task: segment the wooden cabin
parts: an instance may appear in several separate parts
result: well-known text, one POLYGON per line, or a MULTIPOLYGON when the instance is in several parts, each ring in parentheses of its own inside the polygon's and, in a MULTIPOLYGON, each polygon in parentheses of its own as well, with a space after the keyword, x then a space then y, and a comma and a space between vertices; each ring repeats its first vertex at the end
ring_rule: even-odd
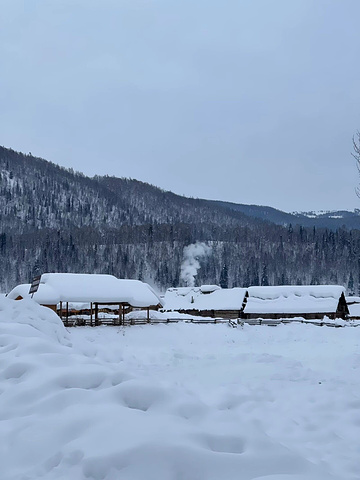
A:
POLYGON ((164 311, 176 311, 187 314, 197 316, 215 318, 236 319, 240 318, 243 306, 246 289, 240 288, 222 289, 216 285, 204 285, 200 287, 189 287, 169 288, 166 292, 164 299, 164 311))
POLYGON ((345 288, 341 286, 331 285, 318 285, 314 286, 270 286, 248 287, 242 314, 242 319, 258 319, 256 318, 271 319, 291 318, 300 317, 306 319, 322 319, 326 316, 332 319, 338 318, 347 319, 349 314, 349 310, 345 298, 345 288))

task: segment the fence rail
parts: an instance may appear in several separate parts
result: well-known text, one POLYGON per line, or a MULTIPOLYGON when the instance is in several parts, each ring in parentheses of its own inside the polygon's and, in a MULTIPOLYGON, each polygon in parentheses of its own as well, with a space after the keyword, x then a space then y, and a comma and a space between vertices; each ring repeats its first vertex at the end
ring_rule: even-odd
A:
MULTIPOLYGON (((274 319, 263 319, 259 318, 255 319, 226 319, 222 318, 206 319, 186 319, 180 318, 152 319, 148 320, 144 318, 130 318, 120 322, 118 317, 112 318, 99 318, 96 326, 100 325, 119 326, 128 326, 152 324, 190 323, 195 324, 228 324, 233 327, 246 324, 251 325, 257 325, 276 326, 280 324, 298 323, 309 324, 317 326, 325 326, 337 328, 344 326, 345 325, 323 320, 307 320, 298 318, 274 319)), ((63 320, 64 324, 69 327, 82 326, 95 326, 95 321, 91 323, 90 319, 73 316, 63 320)), ((350 321, 348 323, 352 326, 360 326, 360 322, 356 323, 350 321)))

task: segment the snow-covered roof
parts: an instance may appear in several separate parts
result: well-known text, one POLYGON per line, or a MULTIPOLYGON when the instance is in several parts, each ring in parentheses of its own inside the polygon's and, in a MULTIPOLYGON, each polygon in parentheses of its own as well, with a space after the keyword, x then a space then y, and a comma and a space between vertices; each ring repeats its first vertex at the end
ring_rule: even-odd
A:
POLYGON ((207 293, 211 293, 215 291, 216 290, 220 290, 221 288, 220 286, 216 285, 202 285, 200 288, 200 290, 201 292, 206 294, 207 293))
POLYGON ((241 310, 244 299, 247 290, 243 288, 221 289, 220 287, 211 286, 210 293, 207 285, 203 287, 189 287, 171 288, 167 290, 164 300, 164 310, 171 310, 241 310))
MULTIPOLYGON (((60 296, 50 285, 40 284, 37 292, 33 294, 33 298, 38 304, 45 305, 56 305, 60 300, 60 296)), ((30 297, 29 292, 31 284, 21 284, 12 289, 7 296, 10 299, 16 300, 19 296, 24 299, 30 297)))
POLYGON ((346 299, 346 301, 348 305, 353 304, 359 304, 360 302, 360 297, 358 296, 347 296, 346 299))
POLYGON ((256 313, 260 314, 285 313, 329 313, 336 312, 338 304, 341 294, 345 292, 345 288, 341 286, 327 285, 318 285, 314 286, 283 286, 251 287, 248 288, 248 296, 244 312, 245 314, 256 313))
POLYGON ((147 284, 138 280, 118 279, 121 290, 127 299, 126 302, 135 307, 144 307, 151 306, 162 305, 162 302, 160 298, 151 287, 147 284))
POLYGON ((349 317, 352 318, 360 318, 360 305, 359 303, 356 303, 348 305, 349 313, 349 317))
POLYGON ((112 275, 94 274, 52 273, 46 273, 41 276, 41 281, 40 286, 44 286, 51 287, 59 296, 59 301, 66 302, 80 302, 84 303, 88 302, 109 303, 127 303, 134 307, 145 307, 161 305, 161 301, 154 291, 149 285, 138 280, 118 279, 112 275))

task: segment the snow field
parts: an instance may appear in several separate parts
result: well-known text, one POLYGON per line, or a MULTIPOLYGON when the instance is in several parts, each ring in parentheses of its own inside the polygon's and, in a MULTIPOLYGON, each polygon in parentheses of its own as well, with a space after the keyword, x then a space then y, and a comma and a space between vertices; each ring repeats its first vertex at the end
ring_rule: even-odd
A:
POLYGON ((359 382, 360 360, 360 328, 329 328, 300 324, 230 328, 226 325, 161 324, 127 327, 74 328, 67 332, 55 314, 29 300, 16 302, 4 298, 0 303, 0 450, 1 480, 65 479, 78 480, 219 480, 261 480, 343 480, 360 478, 360 395, 359 382))

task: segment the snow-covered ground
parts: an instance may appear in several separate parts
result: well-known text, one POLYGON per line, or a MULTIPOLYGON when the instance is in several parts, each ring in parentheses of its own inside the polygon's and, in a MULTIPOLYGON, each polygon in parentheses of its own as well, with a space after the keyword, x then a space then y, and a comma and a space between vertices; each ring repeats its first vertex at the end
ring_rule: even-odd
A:
POLYGON ((80 327, 66 331, 54 313, 30 300, 16 302, 0 298, 0 480, 68 479, 73 480, 146 480, 344 480, 360 478, 360 328, 330 328, 296 323, 276 326, 247 326, 231 328, 226 325, 161 324, 126 327, 80 327))

